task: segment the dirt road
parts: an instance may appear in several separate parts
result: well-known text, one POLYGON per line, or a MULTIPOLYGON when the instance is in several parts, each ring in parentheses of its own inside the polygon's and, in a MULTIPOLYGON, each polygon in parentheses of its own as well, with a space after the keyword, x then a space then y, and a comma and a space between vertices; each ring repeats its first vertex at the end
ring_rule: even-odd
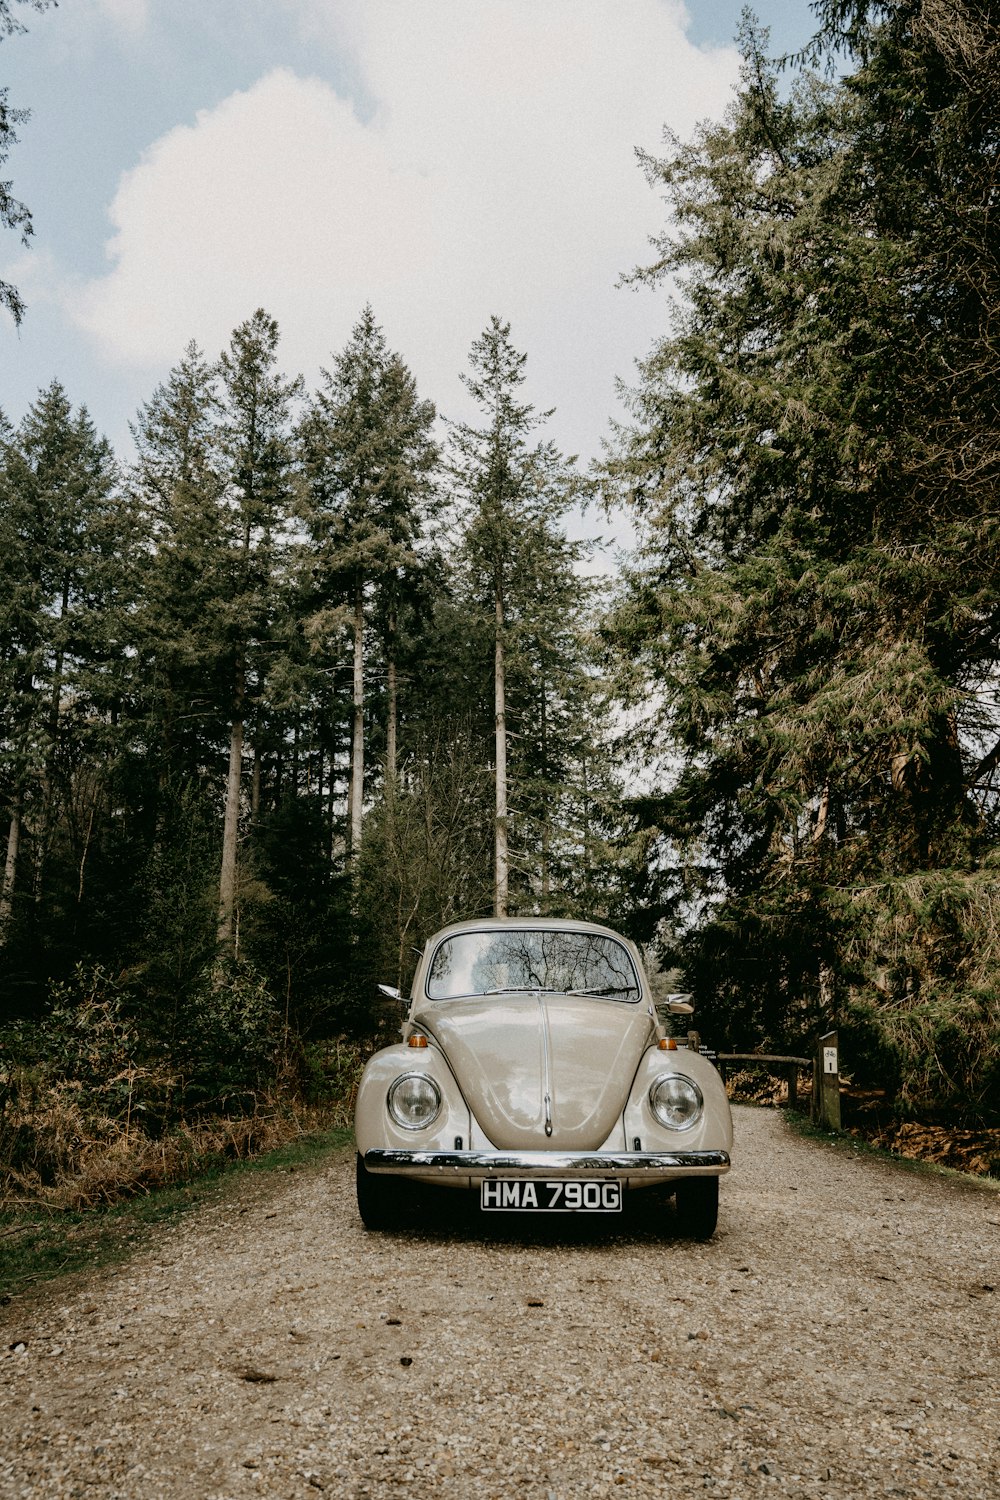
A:
POLYGON ((324 1170, 245 1180, 123 1267, 4 1309, 0 1372, 0 1496, 24 1500, 67 1496, 122 1500, 243 1500, 247 1497, 491 1497, 562 1500, 578 1496, 870 1497, 948 1495, 991 1500, 1000 1493, 1000 1195, 798 1140, 774 1112, 738 1109, 734 1169, 723 1185, 719 1233, 705 1246, 674 1239, 643 1213, 620 1222, 498 1223, 393 1238, 365 1233, 353 1208, 353 1158, 346 1152, 324 1170))

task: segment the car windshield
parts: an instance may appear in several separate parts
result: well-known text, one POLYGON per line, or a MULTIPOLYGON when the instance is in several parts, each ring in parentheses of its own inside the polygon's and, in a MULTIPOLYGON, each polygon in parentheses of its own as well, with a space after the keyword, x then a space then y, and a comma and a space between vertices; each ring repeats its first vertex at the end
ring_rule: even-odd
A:
POLYGON ((444 939, 435 952, 426 985, 429 998, 438 1000, 512 992, 545 991, 635 1001, 640 997, 639 980, 629 953, 622 944, 609 936, 583 931, 531 929, 464 931, 444 939))

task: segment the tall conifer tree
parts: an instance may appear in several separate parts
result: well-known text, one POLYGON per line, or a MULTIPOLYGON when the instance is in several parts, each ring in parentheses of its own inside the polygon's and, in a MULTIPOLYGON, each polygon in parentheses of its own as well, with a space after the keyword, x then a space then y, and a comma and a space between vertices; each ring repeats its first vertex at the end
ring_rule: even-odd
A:
MULTIPOLYGON (((997 29, 982 5, 830 3, 822 9, 849 28, 856 71, 836 85, 805 74, 786 97, 753 27, 744 30, 744 86, 726 125, 705 127, 693 143, 646 162, 651 181, 667 189, 679 227, 661 240, 659 260, 642 277, 683 276, 686 295, 673 329, 647 359, 612 477, 637 506, 647 548, 616 625, 636 694, 655 706, 650 737, 674 748, 673 783, 644 808, 676 855, 659 846, 652 913, 699 920, 684 950, 736 1040, 768 1039, 865 1008, 916 1091, 916 1055, 956 1002, 950 975, 974 960, 969 938, 944 937, 933 911, 960 869, 971 911, 979 904, 974 868, 990 846, 988 780, 999 758, 991 681, 1000 653, 995 594, 998 540, 990 509, 999 468, 995 413, 997 270, 986 227, 997 184, 995 74, 973 65, 996 48, 997 29)), ((970 1035, 1000 1034, 1000 1016, 966 994, 970 1035)))
POLYGON ((507 915, 511 875, 508 698, 510 664, 532 633, 532 619, 541 628, 537 594, 557 552, 561 552, 564 579, 572 573, 573 552, 559 526, 579 484, 572 467, 549 441, 530 443, 531 435, 552 415, 517 399, 525 377, 526 355, 516 350, 510 340, 510 324, 493 315, 487 328, 473 343, 463 382, 481 412, 481 426, 460 422, 452 425, 450 467, 467 519, 461 560, 467 571, 470 603, 475 600, 481 612, 480 623, 492 647, 493 753, 495 788, 494 847, 494 914, 507 915))
POLYGON ((418 399, 414 378, 398 355, 392 353, 368 305, 324 380, 300 428, 300 448, 306 481, 303 516, 310 538, 305 560, 312 608, 306 627, 315 661, 337 655, 336 640, 345 625, 351 634, 351 745, 347 845, 352 862, 360 852, 365 781, 366 633, 373 618, 382 625, 381 645, 386 678, 386 760, 389 777, 395 776, 397 732, 397 641, 401 592, 421 561, 415 548, 425 525, 431 492, 429 479, 437 455, 431 432, 435 413, 431 403, 418 399))
POLYGON ((221 414, 217 376, 194 343, 140 412, 133 428, 138 454, 132 481, 145 513, 152 548, 145 569, 137 628, 158 778, 179 785, 203 772, 214 756, 216 738, 226 722, 231 692, 231 665, 227 615, 230 578, 225 479, 219 432, 221 414))
POLYGON ((224 946, 236 948, 235 916, 245 723, 254 706, 253 698, 264 682, 272 653, 270 634, 278 565, 285 543, 293 489, 291 429, 293 403, 301 390, 301 379, 286 379, 277 369, 278 324, 260 308, 233 333, 229 349, 221 355, 218 366, 223 405, 220 432, 228 509, 230 592, 226 624, 230 656, 231 685, 229 751, 219 898, 219 936, 224 946))
MULTIPOLYGON (((125 691, 121 675, 126 659, 125 617, 132 588, 124 577, 135 538, 131 509, 118 493, 116 471, 109 443, 99 437, 84 407, 74 412, 64 388, 56 381, 40 395, 4 448, 3 495, 2 618, 0 622, 0 666, 4 679, 4 734, 8 776, 9 824, 0 911, 0 931, 9 926, 26 826, 30 829, 33 860, 32 885, 36 902, 45 896, 46 867, 61 814, 68 814, 76 767, 91 755, 113 758, 112 746, 100 742, 105 715, 119 717, 125 691)), ((79 807, 84 827, 71 828, 71 857, 76 863, 75 895, 82 893, 87 858, 101 794, 92 787, 87 811, 79 807)))

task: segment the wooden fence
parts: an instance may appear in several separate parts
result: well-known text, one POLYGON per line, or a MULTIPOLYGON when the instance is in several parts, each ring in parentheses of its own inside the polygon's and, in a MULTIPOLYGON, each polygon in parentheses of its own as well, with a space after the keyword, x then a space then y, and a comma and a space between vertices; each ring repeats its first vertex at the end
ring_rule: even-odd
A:
POLYGON ((838 1033, 833 1031, 819 1038, 814 1058, 758 1053, 718 1053, 717 1060, 722 1077, 726 1078, 729 1064, 735 1063, 745 1066, 758 1066, 786 1079, 789 1108, 798 1108, 798 1076, 800 1071, 809 1068, 812 1072, 810 1111, 812 1118, 824 1128, 841 1130, 838 1033))

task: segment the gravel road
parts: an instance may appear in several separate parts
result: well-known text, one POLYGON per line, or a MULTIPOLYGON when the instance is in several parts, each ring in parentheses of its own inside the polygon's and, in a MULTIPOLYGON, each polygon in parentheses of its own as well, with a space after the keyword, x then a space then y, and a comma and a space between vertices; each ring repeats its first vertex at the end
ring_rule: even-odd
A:
POLYGON ((1000 1494, 1000 1195, 795 1138, 776 1112, 737 1109, 735 1167, 723 1184, 720 1230, 708 1245, 672 1238, 669 1208, 619 1220, 491 1221, 396 1238, 365 1233, 354 1211, 352 1155, 344 1151, 324 1169, 235 1181, 218 1203, 164 1232, 154 1252, 4 1308, 0 1385, 0 1496, 204 1500, 313 1496, 567 1500, 575 1496, 878 1497, 944 1494, 992 1500, 1000 1494))

